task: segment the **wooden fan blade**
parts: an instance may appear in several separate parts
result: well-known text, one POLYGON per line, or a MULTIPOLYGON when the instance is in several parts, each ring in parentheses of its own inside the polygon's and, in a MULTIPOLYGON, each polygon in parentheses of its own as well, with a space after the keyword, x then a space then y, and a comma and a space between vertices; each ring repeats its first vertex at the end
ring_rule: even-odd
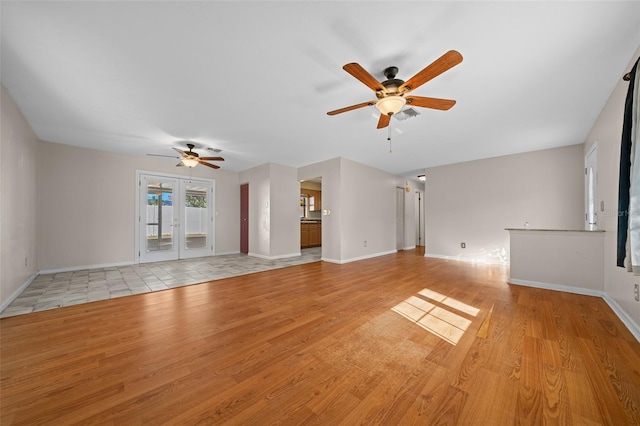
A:
POLYGON ((377 102, 374 101, 367 101, 369 102, 365 102, 358 104, 346 107, 336 110, 328 112, 327 114, 333 116, 331 115, 336 115, 345 112, 373 105, 377 102))
POLYGON ((185 152, 179 149, 174 147, 173 149, 179 153, 183 157, 188 157, 188 154, 185 152))
POLYGON ((224 161, 224 158, 220 157, 198 157, 202 160, 217 161, 224 161))
POLYGON ((403 90, 407 93, 417 88, 432 79, 436 77, 458 64, 462 62, 463 59, 461 54, 457 51, 451 50, 446 53, 422 70, 399 87, 399 89, 402 93, 403 90))
POLYGON ((380 114, 380 117, 378 122, 377 129, 385 128, 385 127, 389 126, 391 117, 390 115, 382 114, 380 114))
POLYGON ((425 97, 415 96, 406 96, 407 105, 428 108, 442 110, 447 110, 454 106, 456 102, 455 100, 425 97))
POLYGON ((368 87, 375 91, 381 90, 384 91, 385 89, 383 85, 374 77, 361 66, 356 63, 350 63, 343 66, 343 69, 368 87))
POLYGON ((208 163, 204 161, 199 161, 199 164, 201 164, 205 166, 207 166, 214 169, 219 169, 220 167, 216 165, 208 163))

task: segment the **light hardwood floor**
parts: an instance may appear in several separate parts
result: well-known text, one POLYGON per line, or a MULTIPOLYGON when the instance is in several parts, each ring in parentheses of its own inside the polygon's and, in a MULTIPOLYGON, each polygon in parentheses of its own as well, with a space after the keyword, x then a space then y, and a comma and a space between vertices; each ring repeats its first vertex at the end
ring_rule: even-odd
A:
POLYGON ((507 268, 425 258, 418 252, 409 251, 342 265, 319 262, 190 286, 1 319, 0 424, 186 424, 335 424, 584 425, 640 425, 640 345, 601 298, 507 285, 507 268))

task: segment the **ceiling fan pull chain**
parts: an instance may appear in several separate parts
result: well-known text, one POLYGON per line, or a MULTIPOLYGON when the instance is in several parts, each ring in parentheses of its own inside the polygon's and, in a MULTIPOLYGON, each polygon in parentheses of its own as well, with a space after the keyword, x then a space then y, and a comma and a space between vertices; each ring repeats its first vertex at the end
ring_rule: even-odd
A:
POLYGON ((388 136, 387 140, 389 141, 390 150, 389 152, 391 155, 392 151, 391 133, 391 121, 389 122, 388 131, 388 136))

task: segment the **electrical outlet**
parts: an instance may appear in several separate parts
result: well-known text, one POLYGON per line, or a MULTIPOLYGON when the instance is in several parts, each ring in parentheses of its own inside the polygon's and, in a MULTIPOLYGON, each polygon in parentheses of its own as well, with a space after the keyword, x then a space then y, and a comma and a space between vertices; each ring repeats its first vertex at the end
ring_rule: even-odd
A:
POLYGON ((635 284, 634 289, 634 296, 636 301, 640 301, 640 286, 639 284, 635 284))
POLYGON ((460 247, 464 249, 465 247, 466 249, 466 244, 465 242, 461 242, 460 247))
POLYGON ((29 266, 28 265, 28 257, 25 257, 25 261, 24 264, 25 262, 25 267, 29 266))
POLYGON ((366 239, 363 243, 363 247, 367 247, 367 242, 366 239))

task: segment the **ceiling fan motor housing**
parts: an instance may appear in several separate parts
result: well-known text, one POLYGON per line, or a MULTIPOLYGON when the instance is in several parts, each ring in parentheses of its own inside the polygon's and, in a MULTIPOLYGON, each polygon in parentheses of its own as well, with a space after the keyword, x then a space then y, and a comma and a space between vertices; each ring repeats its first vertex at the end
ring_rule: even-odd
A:
POLYGON ((385 88, 385 90, 376 92, 378 98, 395 95, 400 95, 399 87, 405 82, 399 79, 390 79, 381 83, 385 88))
POLYGON ((404 80, 394 78, 398 72, 398 68, 394 66, 385 69, 384 74, 387 79, 381 83, 385 90, 380 90, 376 91, 376 94, 379 99, 389 96, 400 95, 399 87, 406 82, 402 81, 404 80))
POLYGON ((196 153, 191 150, 196 146, 193 144, 187 144, 188 149, 189 147, 189 152, 185 153, 188 155, 192 157, 198 158, 199 156, 200 155, 196 153))

